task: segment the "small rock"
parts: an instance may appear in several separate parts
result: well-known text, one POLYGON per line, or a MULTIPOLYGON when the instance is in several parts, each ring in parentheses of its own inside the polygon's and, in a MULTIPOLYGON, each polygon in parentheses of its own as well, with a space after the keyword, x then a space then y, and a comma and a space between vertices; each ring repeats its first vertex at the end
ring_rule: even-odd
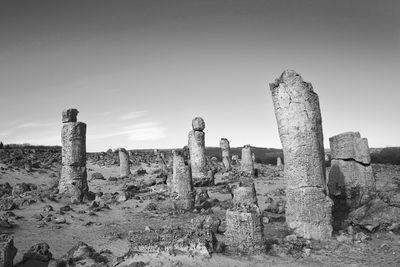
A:
POLYGON ((62 224, 66 223, 66 219, 63 217, 57 217, 59 218, 54 218, 52 221, 56 224, 62 224))
POLYGON ((30 260, 35 260, 43 262, 47 262, 51 260, 52 256, 52 254, 49 250, 50 247, 49 246, 47 243, 43 242, 44 243, 39 243, 34 245, 24 254, 23 259, 24 262, 30 260))

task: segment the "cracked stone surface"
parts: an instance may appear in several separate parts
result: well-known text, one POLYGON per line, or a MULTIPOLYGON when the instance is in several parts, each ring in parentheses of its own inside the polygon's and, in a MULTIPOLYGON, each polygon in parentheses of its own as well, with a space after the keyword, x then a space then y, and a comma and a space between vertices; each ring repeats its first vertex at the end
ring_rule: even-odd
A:
POLYGON ((332 233, 331 212, 332 201, 326 195, 326 185, 325 162, 323 139, 322 122, 318 95, 314 92, 311 84, 304 81, 302 77, 293 70, 286 70, 275 82, 270 84, 280 138, 283 148, 285 161, 284 172, 287 186, 286 221, 291 228, 299 235, 306 238, 312 238, 320 240, 330 238, 332 233), (302 195, 303 199, 297 197, 302 195))

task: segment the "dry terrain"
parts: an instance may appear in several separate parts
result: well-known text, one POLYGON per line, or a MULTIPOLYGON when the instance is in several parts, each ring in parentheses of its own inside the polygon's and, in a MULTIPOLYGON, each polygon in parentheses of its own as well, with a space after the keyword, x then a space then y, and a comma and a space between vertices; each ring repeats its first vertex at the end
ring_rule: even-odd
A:
MULTIPOLYGON (((94 248, 92 259, 83 260, 85 266, 400 266, 400 232, 399 221, 390 221, 400 218, 400 167, 396 165, 373 164, 377 185, 377 197, 386 202, 384 211, 391 212, 386 221, 380 222, 381 215, 368 214, 378 223, 372 227, 364 223, 348 222, 337 228, 332 239, 326 242, 319 242, 304 240, 295 236, 286 228, 284 212, 285 202, 283 167, 260 164, 255 164, 259 174, 255 181, 259 206, 264 216, 264 230, 267 246, 265 254, 256 256, 246 255, 232 255, 224 250, 225 211, 232 205, 231 189, 238 181, 237 165, 233 172, 223 174, 220 161, 215 186, 206 187, 208 198, 196 202, 197 207, 194 212, 182 213, 175 209, 169 198, 166 182, 160 175, 159 167, 152 152, 132 156, 131 176, 120 179, 118 160, 113 153, 88 154, 88 182, 95 199, 86 199, 83 204, 70 204, 68 198, 57 193, 57 183, 60 175, 61 153, 56 151, 43 151, 2 150, 0 160, 0 215, 0 229, 2 233, 11 233, 14 237, 14 244, 18 251, 14 261, 17 266, 45 266, 49 264, 31 260, 23 261, 23 257, 30 247, 41 242, 46 242, 50 247, 53 259, 58 259, 66 255, 68 251, 81 241, 94 248), (176 251, 142 253, 136 250, 141 235, 145 236, 155 233, 166 234, 177 229, 185 233, 198 221, 206 219, 218 225, 213 233, 218 241, 215 249, 200 253, 192 252, 188 253, 176 251), (25 170, 23 162, 27 158, 32 159, 33 171, 25 170)), ((196 188, 199 194, 202 189, 196 188)))

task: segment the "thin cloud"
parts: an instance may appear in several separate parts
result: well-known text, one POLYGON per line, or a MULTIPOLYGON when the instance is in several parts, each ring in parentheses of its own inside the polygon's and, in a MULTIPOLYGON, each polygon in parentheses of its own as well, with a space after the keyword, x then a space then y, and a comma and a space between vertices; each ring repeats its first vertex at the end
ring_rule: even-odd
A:
POLYGON ((121 117, 120 115, 120 120, 128 120, 141 117, 147 112, 145 111, 134 111, 136 112, 132 112, 122 115, 121 117))
POLYGON ((54 123, 48 123, 32 122, 28 122, 30 123, 25 123, 18 126, 16 127, 19 128, 31 128, 44 127, 48 127, 53 126, 56 124, 54 123))
POLYGON ((147 123, 134 124, 126 127, 122 127, 121 131, 110 133, 101 134, 88 136, 88 138, 92 139, 104 139, 112 137, 121 136, 126 136, 129 140, 138 141, 142 141, 155 140, 162 139, 166 137, 165 128, 161 127, 158 122, 145 122, 147 123))
POLYGON ((128 139, 135 141, 140 141, 155 140, 162 139, 166 137, 165 133, 165 129, 159 126, 159 123, 155 122, 146 122, 148 123, 143 123, 132 125, 128 127, 125 127, 126 131, 124 132, 128 135, 128 139))

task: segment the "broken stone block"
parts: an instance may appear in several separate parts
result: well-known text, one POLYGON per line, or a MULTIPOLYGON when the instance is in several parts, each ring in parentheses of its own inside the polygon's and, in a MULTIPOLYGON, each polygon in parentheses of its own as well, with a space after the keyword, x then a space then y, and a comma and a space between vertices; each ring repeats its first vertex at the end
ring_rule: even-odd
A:
POLYGON ((79 166, 81 167, 86 166, 86 124, 81 122, 76 122, 72 123, 67 123, 63 125, 62 132, 62 161, 63 165, 70 166, 79 166))
POLYGON ((369 165, 363 165, 351 160, 339 160, 333 159, 331 162, 331 167, 329 173, 328 186, 330 195, 332 199, 343 199, 349 208, 356 208, 366 203, 371 199, 375 192, 376 187, 372 167, 369 165))
POLYGON ((226 243, 230 252, 241 253, 256 254, 260 253, 265 252, 265 246, 263 232, 263 226, 262 217, 260 213, 256 211, 249 211, 247 212, 239 210, 227 210, 226 215, 226 232, 225 230, 226 243))
POLYGON ((73 122, 77 122, 77 116, 79 112, 77 109, 71 108, 73 109, 66 109, 62 111, 62 122, 64 123, 73 122))
POLYGON ((197 117, 192 120, 192 127, 194 131, 203 131, 205 128, 205 123, 203 119, 204 118, 198 117, 197 117))
POLYGON ((31 261, 49 262, 52 258, 52 254, 49 250, 50 247, 47 243, 43 242, 44 243, 39 243, 34 245, 24 254, 23 259, 24 262, 31 261))
POLYGON ((330 238, 332 233, 332 216, 331 212, 333 201, 323 192, 321 188, 313 187, 303 187, 305 188, 291 189, 286 189, 286 196, 287 200, 285 213, 286 217, 286 222, 290 228, 294 229, 295 234, 307 239, 325 240, 330 238))
POLYGON ((350 159, 354 160, 363 164, 370 164, 371 162, 370 154, 369 150, 368 141, 366 138, 361 138, 360 133, 358 132, 346 132, 329 138, 330 143, 331 155, 331 159, 350 159))
POLYGON ((322 121, 318 95, 314 92, 311 84, 304 81, 301 76, 292 70, 286 70, 275 82, 270 84, 279 133, 283 149, 285 162, 284 171, 287 187, 287 195, 286 220, 289 226, 299 235, 305 238, 324 239, 330 238, 332 233, 331 218, 331 210, 332 202, 326 195, 327 188, 326 181, 324 149, 323 140, 322 121), (317 216, 308 216, 314 214, 317 216))
POLYGON ((257 205, 257 199, 256 192, 254 184, 252 184, 248 186, 240 186, 234 189, 233 192, 233 203, 235 207, 239 207, 243 205, 257 205))
POLYGON ((281 166, 282 165, 282 161, 280 157, 277 158, 277 163, 276 164, 277 166, 281 166))
POLYGON ((184 254, 196 256, 202 256, 209 257, 214 252, 217 242, 215 235, 210 229, 197 229, 185 227, 167 227, 169 228, 152 230, 144 232, 131 232, 128 237, 128 239, 131 243, 131 250, 141 252, 139 253, 154 254, 159 254, 166 253, 169 255, 184 254))
POLYGON ((14 246, 13 237, 7 234, 0 234, 0 266, 5 267, 12 267, 14 259, 17 253, 17 249, 14 246))

